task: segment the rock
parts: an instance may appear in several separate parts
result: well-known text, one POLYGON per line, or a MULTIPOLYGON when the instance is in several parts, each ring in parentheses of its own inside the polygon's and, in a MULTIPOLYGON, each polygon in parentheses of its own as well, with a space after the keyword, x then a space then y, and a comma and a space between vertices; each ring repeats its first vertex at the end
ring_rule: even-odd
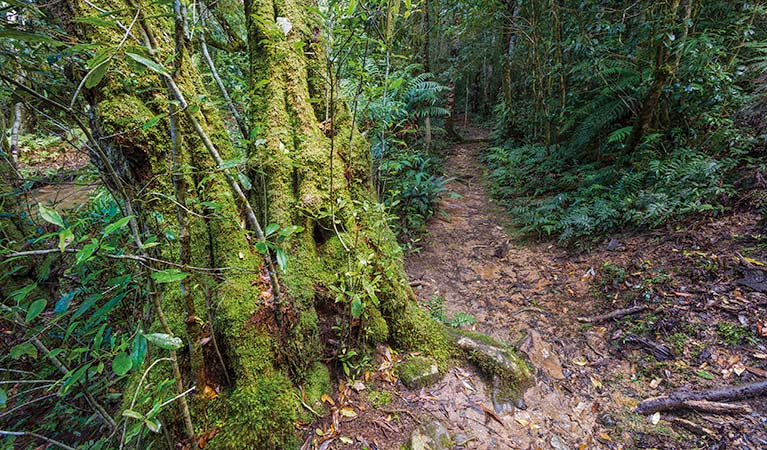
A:
POLYGON ((515 399, 514 406, 520 410, 526 410, 527 408, 526 402, 525 402, 523 398, 520 398, 516 400, 515 399))
POLYGON ((543 340, 540 333, 532 329, 528 331, 528 336, 519 349, 527 354, 532 364, 543 369, 549 377, 559 380, 562 380, 566 378, 561 364, 551 345, 543 340))
POLYGON ((556 450, 570 450, 570 449, 559 436, 555 435, 553 435, 550 440, 550 446, 556 450))
POLYGON ((417 427, 412 433, 410 439, 410 450, 450 450, 454 445, 447 430, 443 424, 437 421, 432 421, 417 427))
POLYGON ((603 413, 598 416, 598 422, 605 426, 605 427, 610 428, 615 427, 616 423, 614 418, 613 418, 611 414, 607 413, 603 413))
POLYGON ((486 335, 457 330, 452 330, 451 335, 455 341, 456 346, 465 352, 469 360, 476 364, 481 371, 493 382, 492 398, 495 407, 500 413, 512 410, 510 401, 520 396, 524 387, 530 385, 532 381, 532 372, 528 365, 507 346, 494 340, 486 335))
POLYGON ((397 366, 399 378, 405 386, 411 389, 416 389, 424 387, 434 383, 440 378, 439 367, 433 359, 419 356, 414 356, 401 363, 397 366))

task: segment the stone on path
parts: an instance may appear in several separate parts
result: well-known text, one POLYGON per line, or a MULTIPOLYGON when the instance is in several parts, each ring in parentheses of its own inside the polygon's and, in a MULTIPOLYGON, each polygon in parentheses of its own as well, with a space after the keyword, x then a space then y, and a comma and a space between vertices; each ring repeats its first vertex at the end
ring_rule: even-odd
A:
POLYGON ((447 430, 443 424, 437 421, 431 421, 416 428, 411 435, 410 442, 410 450, 449 450, 453 448, 454 444, 447 430))

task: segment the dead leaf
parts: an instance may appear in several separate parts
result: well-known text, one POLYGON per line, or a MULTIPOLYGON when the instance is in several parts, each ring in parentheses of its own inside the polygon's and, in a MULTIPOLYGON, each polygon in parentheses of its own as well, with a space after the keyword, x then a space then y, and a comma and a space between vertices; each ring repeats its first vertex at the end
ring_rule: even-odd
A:
POLYGON ((347 417, 356 417, 357 413, 350 407, 344 407, 339 410, 339 412, 342 416, 347 417))
POLYGON ((335 402, 334 401, 330 396, 326 394, 322 394, 320 399, 322 400, 320 401, 330 404, 331 406, 335 406, 335 402))
POLYGON ((603 387, 603 386, 602 382, 598 379, 592 376, 588 377, 590 378, 592 385, 598 389, 602 389, 603 387))
POLYGON ((351 444, 354 442, 353 439, 350 438, 345 436, 342 436, 339 438, 340 442, 341 442, 345 444, 351 444))
POLYGON ((694 297, 694 294, 692 294, 684 292, 674 292, 675 295, 681 297, 687 298, 691 298, 694 297))
POLYGON ((662 381, 660 378, 655 378, 650 382, 650 386, 654 389, 658 387, 662 381))
POLYGON ((356 392, 360 392, 366 389, 366 388, 365 384, 360 381, 356 381, 353 385, 352 387, 356 392))
POLYGON ((205 445, 206 447, 208 441, 214 437, 219 431, 219 427, 214 427, 214 428, 207 432, 202 435, 198 440, 198 447, 201 448, 205 448, 205 445))
POLYGON ((602 432, 598 434, 598 436, 601 440, 609 442, 612 441, 611 437, 607 434, 603 432, 602 432))
POLYGON ((657 425, 659 423, 661 415, 660 416, 660 412, 656 412, 650 417, 650 421, 653 425, 657 425))
POLYGON ((742 364, 740 363, 738 363, 733 366, 733 371, 736 375, 740 376, 746 371, 746 367, 742 364))
POLYGON ((588 361, 582 356, 578 358, 573 360, 573 363, 581 367, 588 365, 588 361))
POLYGON ((202 393, 203 397, 209 400, 211 400, 215 399, 218 395, 218 394, 214 388, 209 385, 206 385, 203 389, 202 393))
POLYGON ((477 405, 482 409, 482 411, 496 421, 503 426, 504 426, 504 424, 500 417, 491 409, 480 403, 480 404, 477 405))

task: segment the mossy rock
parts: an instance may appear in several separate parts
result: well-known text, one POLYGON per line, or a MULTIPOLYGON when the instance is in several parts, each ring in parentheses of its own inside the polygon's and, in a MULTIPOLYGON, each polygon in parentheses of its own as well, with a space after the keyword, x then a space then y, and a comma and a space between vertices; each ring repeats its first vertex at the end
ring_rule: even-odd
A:
POLYGON ((398 374, 400 379, 405 386, 411 389, 416 389, 424 387, 434 383, 440 378, 440 373, 438 364, 434 359, 420 356, 413 356, 404 361, 397 366, 398 374))
POLYGON ((472 362, 495 384, 494 389, 503 399, 512 399, 520 396, 524 388, 530 385, 533 379, 533 374, 528 364, 510 348, 486 335, 458 330, 451 330, 450 334, 454 341, 456 346, 463 351, 468 359, 472 362))
POLYGON ((410 450, 448 450, 453 448, 454 444, 447 430, 443 424, 437 421, 432 421, 418 427, 412 432, 409 444, 410 450))

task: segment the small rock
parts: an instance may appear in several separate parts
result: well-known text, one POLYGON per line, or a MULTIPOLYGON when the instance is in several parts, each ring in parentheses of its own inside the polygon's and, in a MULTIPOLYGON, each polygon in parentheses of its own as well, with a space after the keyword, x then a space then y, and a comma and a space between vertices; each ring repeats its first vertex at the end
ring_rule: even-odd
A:
POLYGON ((621 246, 621 242, 616 239, 612 238, 608 244, 607 247, 607 251, 614 251, 620 248, 621 246))
POLYGON ((603 413, 598 416, 598 417, 597 421, 606 427, 611 428, 615 426, 616 424, 615 420, 610 413, 603 413))
POLYGON ((559 436, 555 435, 554 434, 550 440, 550 446, 556 450, 570 450, 570 449, 559 436))
POLYGON ((412 433, 410 439, 410 450, 450 450, 454 445, 447 430, 443 424, 437 421, 432 421, 416 428, 412 433))
POLYGON ((405 386, 411 389, 418 389, 432 384, 438 380, 440 376, 439 369, 436 363, 433 359, 419 356, 414 356, 401 363, 397 366, 399 377, 405 386))
POLYGON ((466 444, 472 440, 472 438, 471 438, 466 435, 461 433, 458 433, 453 436, 453 442, 457 448, 463 448, 466 444))
POLYGON ((527 408, 526 402, 525 402, 523 398, 520 398, 516 400, 515 399, 514 406, 517 408, 521 410, 526 410, 527 408))

